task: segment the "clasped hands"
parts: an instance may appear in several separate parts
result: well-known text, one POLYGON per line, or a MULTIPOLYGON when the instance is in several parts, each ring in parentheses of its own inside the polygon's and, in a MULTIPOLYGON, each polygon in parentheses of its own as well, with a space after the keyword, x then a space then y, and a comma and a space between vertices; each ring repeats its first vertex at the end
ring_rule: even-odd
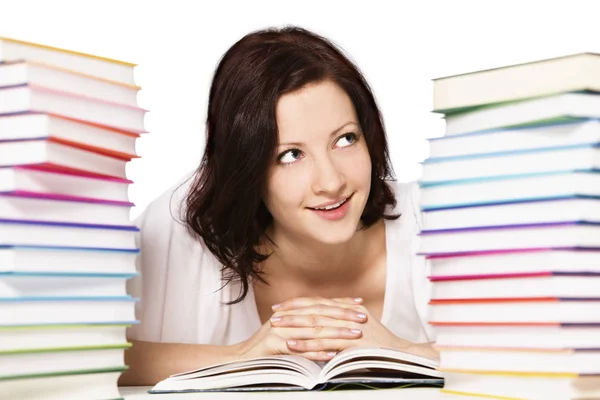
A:
POLYGON ((335 299, 317 298, 295 298, 273 306, 273 315, 251 338, 239 345, 237 355, 241 358, 250 358, 260 356, 290 354, 300 355, 314 361, 328 361, 339 352, 350 347, 387 347, 432 356, 422 346, 399 338, 390 331, 376 318, 371 317, 361 298, 339 298, 335 299))

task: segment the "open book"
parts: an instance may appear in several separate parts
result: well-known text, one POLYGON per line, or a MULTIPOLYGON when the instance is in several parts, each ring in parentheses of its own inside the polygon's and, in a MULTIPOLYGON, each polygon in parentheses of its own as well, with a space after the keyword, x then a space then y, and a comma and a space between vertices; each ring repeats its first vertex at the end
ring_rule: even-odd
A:
POLYGON ((264 357, 221 364, 173 375, 155 385, 148 393, 160 393, 210 391, 306 390, 318 390, 358 384, 376 387, 421 386, 443 387, 442 373, 437 370, 438 361, 424 357, 386 348, 353 348, 342 351, 327 363, 317 363, 299 356, 291 356, 287 355, 264 357))

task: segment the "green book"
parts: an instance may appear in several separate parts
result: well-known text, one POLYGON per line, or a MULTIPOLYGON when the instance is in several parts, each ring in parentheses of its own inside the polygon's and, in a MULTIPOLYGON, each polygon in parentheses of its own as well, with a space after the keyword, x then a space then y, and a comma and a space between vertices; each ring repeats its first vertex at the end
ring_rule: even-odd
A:
POLYGON ((44 349, 78 347, 123 345, 127 343, 126 330, 132 325, 124 324, 79 324, 51 325, 24 325, 4 326, 0 327, 0 353, 11 352, 33 349, 44 349))

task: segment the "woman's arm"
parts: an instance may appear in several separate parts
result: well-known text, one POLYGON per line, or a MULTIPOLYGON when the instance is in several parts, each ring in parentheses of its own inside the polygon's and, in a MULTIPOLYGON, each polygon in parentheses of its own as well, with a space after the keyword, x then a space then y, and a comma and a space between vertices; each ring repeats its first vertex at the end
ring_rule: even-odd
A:
POLYGON ((333 357, 326 352, 333 349, 326 348, 310 352, 296 352, 289 348, 289 340, 300 338, 314 342, 325 343, 333 341, 351 346, 359 335, 344 326, 362 326, 363 319, 348 307, 356 303, 355 299, 342 299, 332 300, 320 298, 311 301, 322 306, 316 309, 320 315, 289 315, 281 321, 291 317, 292 321, 304 318, 305 322, 321 321, 326 323, 317 329, 302 327, 274 327, 270 319, 247 340, 227 346, 193 344, 163 343, 133 340, 129 337, 133 345, 125 354, 125 361, 130 368, 122 376, 119 382, 120 386, 151 386, 173 374, 227 362, 269 355, 298 354, 315 361, 327 361, 333 357))
POLYGON ((119 386, 151 386, 173 374, 195 369, 223 362, 233 361, 236 359, 235 346, 219 346, 192 344, 166 343, 159 343, 131 340, 133 346, 125 352, 125 362, 130 368, 122 374, 119 380, 119 386))
MULTIPOLYGON (((405 351, 418 355, 437 360, 439 360, 439 351, 435 347, 435 342, 429 342, 427 343, 413 343, 407 347, 405 347, 405 351)), ((403 347, 398 347, 401 348, 403 347)))
POLYGON ((151 202, 134 223, 140 230, 136 243, 142 251, 136 260, 136 269, 140 274, 127 282, 127 293, 138 300, 135 312, 136 320, 141 321, 127 329, 127 340, 134 345, 125 352, 125 362, 130 368, 123 373, 119 381, 120 386, 144 386, 153 385, 173 374, 227 361, 231 356, 232 347, 194 344, 190 343, 212 343, 221 308, 217 306, 222 299, 220 293, 215 291, 221 284, 219 264, 211 261, 200 243, 190 235, 177 218, 180 206, 187 188, 187 183, 182 186, 178 183, 151 202), (187 327, 182 329, 177 321, 186 321, 187 327))

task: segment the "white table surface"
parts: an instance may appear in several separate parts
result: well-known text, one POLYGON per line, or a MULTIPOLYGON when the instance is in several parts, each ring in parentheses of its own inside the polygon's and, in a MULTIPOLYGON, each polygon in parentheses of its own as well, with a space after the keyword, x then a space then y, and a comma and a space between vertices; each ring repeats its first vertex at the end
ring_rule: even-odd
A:
MULTIPOLYGON (((318 399, 318 398, 330 400, 337 399, 342 400, 363 400, 368 396, 375 396, 377 400, 384 399, 406 399, 429 400, 449 400, 466 399, 462 396, 455 396, 441 393, 439 388, 418 388, 396 389, 385 389, 376 391, 364 390, 354 390, 323 392, 316 391, 312 392, 280 392, 268 393, 264 392, 256 393, 252 392, 238 393, 227 392, 219 393, 193 393, 171 394, 148 394, 147 392, 151 387, 141 387, 120 387, 121 395, 127 400, 196 400, 219 399, 234 399, 238 400, 243 399, 263 399, 268 396, 271 399, 301 400, 308 399, 318 399)), ((475 399, 473 396, 468 399, 475 399)))

